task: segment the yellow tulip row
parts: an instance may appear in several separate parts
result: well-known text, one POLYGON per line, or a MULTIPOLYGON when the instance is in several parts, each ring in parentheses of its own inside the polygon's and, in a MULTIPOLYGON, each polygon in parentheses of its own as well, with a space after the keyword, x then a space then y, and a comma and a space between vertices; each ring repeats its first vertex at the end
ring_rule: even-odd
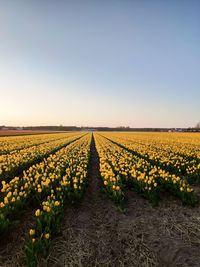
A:
POLYGON ((115 138, 122 139, 128 142, 138 144, 136 145, 143 146, 148 146, 151 148, 155 147, 159 150, 173 151, 178 152, 183 155, 187 155, 187 156, 191 157, 199 158, 200 154, 200 138, 199 134, 197 134, 195 139, 195 135, 191 134, 183 133, 185 134, 173 133, 119 133, 106 133, 106 132, 102 134, 115 138))
POLYGON ((146 197, 151 201, 156 204, 159 198, 159 192, 161 188, 168 190, 182 199, 183 203, 190 204, 195 204, 196 200, 193 190, 189 187, 188 183, 183 180, 179 175, 171 174, 163 169, 152 164, 143 158, 137 156, 107 139, 99 134, 95 134, 95 138, 97 149, 99 155, 100 161, 100 172, 107 190, 112 195, 116 189, 116 185, 120 185, 120 190, 123 189, 123 185, 129 186, 134 188, 138 192, 146 197))
POLYGON ((167 138, 168 134, 164 133, 156 134, 142 134, 138 137, 138 133, 128 133, 124 134, 120 133, 103 133, 103 137, 104 136, 117 143, 132 151, 138 155, 148 160, 152 163, 165 169, 172 173, 180 175, 186 175, 189 182, 197 181, 200 177, 200 138, 196 139, 196 143, 189 144, 189 141, 191 141, 191 134, 185 136, 181 135, 182 139, 179 136, 179 134, 170 134, 171 140, 167 138))
POLYGON ((46 142, 41 144, 22 149, 19 151, 15 151, 14 153, 2 155, 0 157, 0 180, 8 180, 22 172, 24 169, 42 159, 49 154, 68 144, 83 135, 82 133, 76 133, 70 134, 72 133, 64 135, 63 138, 60 137, 56 140, 50 142, 46 142))
POLYGON ((120 148, 116 146, 109 147, 110 142, 103 138, 99 135, 98 134, 94 134, 95 143, 99 158, 100 166, 100 173, 103 180, 103 182, 104 188, 106 192, 116 203, 116 204, 120 205, 122 204, 124 199, 124 195, 122 183, 120 175, 116 174, 113 167, 111 163, 114 158, 114 154, 117 153, 118 148, 120 151, 120 148))
POLYGON ((142 142, 153 143, 163 145, 169 145, 167 146, 175 145, 183 148, 184 149, 186 147, 190 148, 191 146, 197 147, 195 148, 199 147, 200 143, 200 138, 199 133, 193 134, 195 133, 171 133, 165 132, 167 133, 159 132, 160 133, 152 132, 104 132, 105 134, 119 136, 124 139, 129 140, 133 140, 138 143, 142 142))
POLYGON ((13 153, 17 150, 19 150, 30 147, 36 145, 43 144, 41 143, 49 142, 57 140, 64 138, 66 138, 66 136, 74 135, 74 133, 64 133, 58 134, 53 133, 55 134, 40 134, 36 135, 18 136, 0 137, 0 155, 4 154, 13 153))
POLYGON ((50 190, 45 199, 41 200, 40 208, 35 211, 35 227, 29 230, 29 237, 26 243, 26 249, 27 261, 36 262, 37 254, 40 253, 48 247, 50 241, 52 236, 56 234, 59 229, 64 206, 66 200, 73 202, 79 200, 83 195, 87 181, 87 176, 90 152, 91 134, 86 134, 88 135, 75 142, 67 152, 62 154, 61 158, 55 158, 51 160, 51 163, 54 163, 62 169, 64 168, 64 170, 55 183, 53 183, 53 186, 49 187, 49 182, 47 186, 50 190))
MULTIPOLYGON (((79 142, 83 142, 85 139, 88 140, 88 135, 82 137, 76 141, 63 148, 59 149, 55 154, 51 154, 48 158, 43 160, 41 163, 33 165, 27 170, 23 172, 23 176, 14 178, 9 182, 2 181, 2 187, 0 193, 0 232, 4 231, 8 227, 10 223, 9 219, 12 214, 20 208, 24 206, 30 200, 36 203, 38 200, 39 204, 46 196, 56 185, 60 183, 60 180, 64 173, 68 171, 70 172, 73 167, 73 161, 71 161, 71 165, 66 170, 66 163, 68 158, 70 158, 70 154, 73 154, 73 150, 78 146, 79 142)), ((81 178, 85 177, 85 173, 81 172, 81 178)), ((82 167, 81 169, 78 171, 82 171, 82 167)))

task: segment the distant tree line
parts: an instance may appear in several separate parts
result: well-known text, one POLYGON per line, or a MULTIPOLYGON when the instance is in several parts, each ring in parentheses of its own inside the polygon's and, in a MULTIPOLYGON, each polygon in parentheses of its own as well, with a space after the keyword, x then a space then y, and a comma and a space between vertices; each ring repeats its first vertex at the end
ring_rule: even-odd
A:
POLYGON ((87 127, 67 126, 61 126, 63 125, 57 126, 32 126, 22 127, 4 126, 0 126, 0 130, 15 130, 40 131, 113 131, 134 132, 200 132, 200 122, 193 128, 133 128, 120 126, 118 127, 87 127))
POLYGON ((187 131, 190 132, 200 132, 200 122, 198 122, 195 127, 191 128, 188 128, 187 131))

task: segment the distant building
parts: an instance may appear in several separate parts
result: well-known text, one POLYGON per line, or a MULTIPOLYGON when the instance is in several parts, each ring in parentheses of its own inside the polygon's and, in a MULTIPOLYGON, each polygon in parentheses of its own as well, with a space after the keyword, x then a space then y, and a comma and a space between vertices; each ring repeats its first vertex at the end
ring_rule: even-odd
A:
POLYGON ((84 132, 93 132, 98 130, 94 128, 93 128, 82 128, 81 131, 84 132))

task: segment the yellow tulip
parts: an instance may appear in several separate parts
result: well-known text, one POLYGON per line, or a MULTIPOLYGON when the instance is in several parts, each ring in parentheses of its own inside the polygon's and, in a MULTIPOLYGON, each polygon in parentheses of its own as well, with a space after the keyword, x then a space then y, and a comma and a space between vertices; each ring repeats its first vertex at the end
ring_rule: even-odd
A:
POLYGON ((44 238, 47 239, 49 239, 50 235, 51 234, 47 233, 45 235, 44 233, 44 238))
POLYGON ((41 213, 40 209, 37 209, 35 213, 36 217, 39 217, 41 213))
POLYGON ((30 229, 29 232, 30 237, 31 236, 35 235, 35 230, 34 229, 30 229))

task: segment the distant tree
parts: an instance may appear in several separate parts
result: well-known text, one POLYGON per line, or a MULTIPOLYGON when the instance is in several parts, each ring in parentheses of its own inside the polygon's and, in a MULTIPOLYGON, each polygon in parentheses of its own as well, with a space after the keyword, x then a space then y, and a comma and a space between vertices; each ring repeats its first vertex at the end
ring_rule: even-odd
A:
POLYGON ((198 122, 196 126, 196 128, 200 128, 200 122, 198 122))

